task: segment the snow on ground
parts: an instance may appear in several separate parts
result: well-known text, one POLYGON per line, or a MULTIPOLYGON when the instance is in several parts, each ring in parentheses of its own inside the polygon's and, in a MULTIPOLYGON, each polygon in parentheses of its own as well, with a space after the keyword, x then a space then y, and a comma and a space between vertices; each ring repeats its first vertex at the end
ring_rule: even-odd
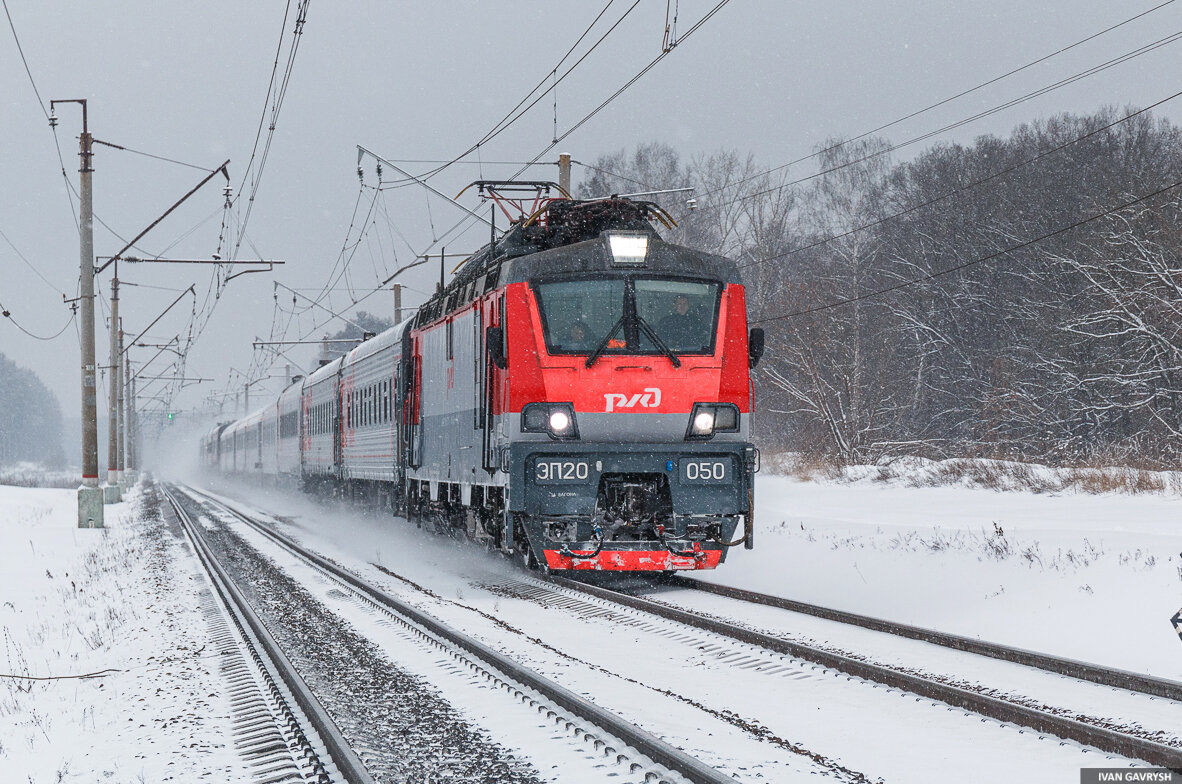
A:
POLYGON ((245 780, 245 774, 228 739, 228 705, 199 600, 205 586, 183 546, 145 506, 143 495, 136 489, 124 503, 106 507, 107 529, 82 531, 76 527, 76 491, 0 487, 0 673, 0 780, 26 782, 177 782, 245 780))
POLYGON ((1182 645, 1169 620, 1182 606, 1182 497, 1167 493, 1105 493, 1004 491, 967 487, 916 487, 905 481, 807 481, 763 472, 758 478, 755 550, 732 549, 725 564, 714 573, 698 573, 704 579, 823 605, 1182 681, 1182 645))
MULTIPOLYGON (((756 550, 734 549, 721 569, 698 577, 830 606, 1182 680, 1182 645, 1168 620, 1182 605, 1182 500, 1172 493, 1100 494, 914 486, 906 481, 808 481, 765 473, 759 476, 756 550)), ((75 491, 0 487, 0 726, 0 766, 5 781, 237 781, 245 776, 225 738, 228 711, 200 603, 204 585, 188 552, 143 505, 142 495, 108 509, 108 528, 100 532, 75 528, 75 491), (100 678, 70 677, 103 671, 100 678)), ((294 513, 319 534, 377 563, 418 550, 419 558, 454 545, 377 516, 359 527, 354 514, 283 494, 251 495, 270 510, 294 513)), ((477 553, 451 551, 448 560, 480 559, 477 553)))
MULTIPOLYGON (((916 488, 870 483, 809 483, 766 474, 757 483, 761 523, 755 551, 733 550, 727 565, 701 576, 819 602, 974 634, 973 618, 963 623, 958 613, 989 612, 1004 597, 1001 622, 980 635, 1040 648, 1033 633, 1046 620, 1049 639, 1089 637, 1065 614, 1082 612, 1079 606, 1152 588, 1174 599, 1182 585, 1166 552, 1150 568, 1139 528, 1128 535, 1142 546, 1140 561, 1122 560, 1099 514, 1127 515, 1151 528, 1169 529, 1178 500, 1151 496, 1058 496, 953 488, 916 488), (1076 504, 1099 515, 1092 528, 1074 511, 1076 504), (1048 526, 1053 518, 1062 523, 1053 540, 1035 522, 1048 526), (1043 555, 1042 567, 1021 556, 1022 547, 1043 555), (1008 528, 979 530, 980 522, 997 519, 1008 528), (1009 587, 989 600, 971 601, 996 589, 995 583, 1009 587), (1081 579, 1095 585, 1091 594, 1075 589, 1081 579), (1026 594, 1019 602, 1009 598, 1018 591, 1026 594)), ((618 657, 621 650, 569 611, 521 610, 510 599, 488 600, 478 589, 508 571, 505 563, 382 513, 284 492, 206 480, 242 507, 282 516, 284 530, 335 560, 368 575, 367 562, 384 565, 434 590, 438 603, 424 609, 480 637, 488 630, 451 604, 475 604, 496 617, 564 648, 574 637, 560 625, 570 620, 581 636, 597 639, 594 649, 573 642, 568 649, 587 659, 618 657)), ((948 730, 961 714, 936 711, 936 723, 892 707, 896 729, 885 733, 855 726, 858 721, 832 713, 842 705, 856 716, 869 715, 883 694, 864 685, 844 697, 826 682, 824 696, 810 695, 811 679, 793 683, 794 698, 781 700, 766 684, 748 683, 741 672, 727 680, 710 678, 696 696, 709 704, 715 686, 727 694, 720 702, 741 715, 756 715, 779 734, 855 769, 891 780, 918 780, 908 753, 923 739, 948 730), (830 724, 822 724, 814 712, 823 708, 830 724), (769 698, 783 710, 766 712, 769 698), (886 738, 885 748, 870 745, 886 738)), ((974 718, 964 741, 982 752, 975 781, 990 778, 984 771, 1039 769, 1046 780, 1073 780, 1081 764, 1124 765, 1128 762, 1091 752, 1081 759, 1069 758, 1074 744, 1027 747, 1029 739, 993 734, 998 725, 974 718)), ((674 725, 681 713, 666 706, 580 681, 591 676, 589 669, 544 661, 545 653, 505 651, 627 714, 656 708, 662 716, 645 718, 646 724, 674 725)), ((1093 714, 1120 715, 1123 695, 1085 685, 1093 714)), ((1165 626, 1159 658, 1182 657, 1182 648, 1167 622, 1171 612, 1152 620, 1165 626)), ((661 679, 677 669, 668 667, 636 678, 661 690, 661 679)), ((943 762, 960 771, 964 760, 946 746, 943 762)), ((686 728, 686 738, 705 732, 700 715, 686 728)), ((782 621, 794 634, 815 629, 816 624, 794 629, 790 615, 782 621)), ((1150 723, 1168 731, 1173 718, 1150 723)), ((1004 665, 990 660, 983 664, 990 673, 1004 665)), ((639 665, 628 659, 629 674, 639 665)), ((704 606, 715 597, 701 596, 704 606)))
MULTIPOLYGON (((922 487, 929 479, 875 482, 875 472, 843 481, 807 481, 767 472, 758 475, 755 549, 732 548, 725 563, 716 571, 693 573, 699 578, 827 606, 1182 681, 1182 645, 1169 620, 1182 606, 1182 497, 1172 493, 1111 493, 1003 491, 970 486, 922 487)), ((344 508, 318 504, 285 493, 239 489, 231 495, 256 499, 262 510, 299 517, 324 540, 378 563, 400 548, 431 550, 431 545, 401 536, 402 524, 354 527, 344 508)))

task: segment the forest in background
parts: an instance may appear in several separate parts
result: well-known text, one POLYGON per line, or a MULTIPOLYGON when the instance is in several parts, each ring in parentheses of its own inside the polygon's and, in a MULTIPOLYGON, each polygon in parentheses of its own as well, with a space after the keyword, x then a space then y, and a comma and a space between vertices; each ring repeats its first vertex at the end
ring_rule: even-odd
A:
POLYGON ((970 145, 937 144, 899 163, 888 140, 872 137, 827 140, 809 160, 809 176, 790 166, 772 170, 740 152, 723 150, 684 161, 674 148, 657 141, 598 158, 579 190, 582 198, 693 186, 694 210, 684 194, 655 197, 680 223, 666 238, 735 259, 748 289, 749 321, 767 332, 767 352, 756 372, 756 438, 765 449, 787 450, 849 465, 911 454, 930 458, 983 457, 1066 465, 1109 464, 1176 469, 1182 452, 1182 265, 1179 259, 1182 188, 1182 130, 1144 110, 1107 108, 1088 116, 1062 115, 1021 125, 1007 137, 981 136, 970 145))
POLYGON ((22 462, 34 462, 49 468, 60 468, 66 464, 62 443, 62 417, 59 403, 56 397, 31 370, 22 368, 0 353, 0 468, 22 462))

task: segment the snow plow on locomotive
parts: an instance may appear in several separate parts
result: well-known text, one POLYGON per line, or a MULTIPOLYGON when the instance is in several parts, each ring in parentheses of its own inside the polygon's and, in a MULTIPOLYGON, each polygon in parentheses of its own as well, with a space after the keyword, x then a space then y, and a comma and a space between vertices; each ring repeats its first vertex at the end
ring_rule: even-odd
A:
POLYGON ((453 280, 410 318, 301 380, 266 409, 208 434, 201 450, 207 465, 264 470, 292 462, 280 459, 226 459, 224 452, 249 447, 287 454, 298 429, 301 483, 387 506, 419 523, 459 531, 552 570, 666 571, 713 568, 724 560, 728 546, 753 546, 753 483, 759 460, 750 438, 752 397, 750 371, 762 353, 762 331, 747 329, 744 290, 733 261, 664 242, 649 223, 669 219, 657 205, 616 198, 596 201, 550 200, 464 263, 453 280), (280 402, 300 399, 299 416, 280 411, 280 402))

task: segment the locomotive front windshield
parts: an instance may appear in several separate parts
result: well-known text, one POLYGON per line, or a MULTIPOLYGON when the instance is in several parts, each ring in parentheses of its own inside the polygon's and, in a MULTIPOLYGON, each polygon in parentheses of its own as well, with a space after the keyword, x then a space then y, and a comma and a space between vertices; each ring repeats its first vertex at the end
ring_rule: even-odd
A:
POLYGON ((642 354, 713 354, 717 325, 721 287, 719 283, 687 280, 638 277, 634 278, 569 280, 534 284, 548 349, 553 354, 631 353, 642 354))

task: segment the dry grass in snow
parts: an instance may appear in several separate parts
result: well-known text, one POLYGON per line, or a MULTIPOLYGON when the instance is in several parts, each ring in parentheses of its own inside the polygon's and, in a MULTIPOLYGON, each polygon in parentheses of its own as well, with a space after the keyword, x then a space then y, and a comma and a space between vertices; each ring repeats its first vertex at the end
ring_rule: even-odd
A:
POLYGON ((174 535, 167 530, 149 496, 136 489, 126 503, 107 507, 107 529, 77 530, 74 491, 0 487, 0 533, 6 545, 0 556, 0 769, 4 782, 48 782, 233 781, 245 778, 226 733, 228 709, 199 596, 203 585, 174 535))

